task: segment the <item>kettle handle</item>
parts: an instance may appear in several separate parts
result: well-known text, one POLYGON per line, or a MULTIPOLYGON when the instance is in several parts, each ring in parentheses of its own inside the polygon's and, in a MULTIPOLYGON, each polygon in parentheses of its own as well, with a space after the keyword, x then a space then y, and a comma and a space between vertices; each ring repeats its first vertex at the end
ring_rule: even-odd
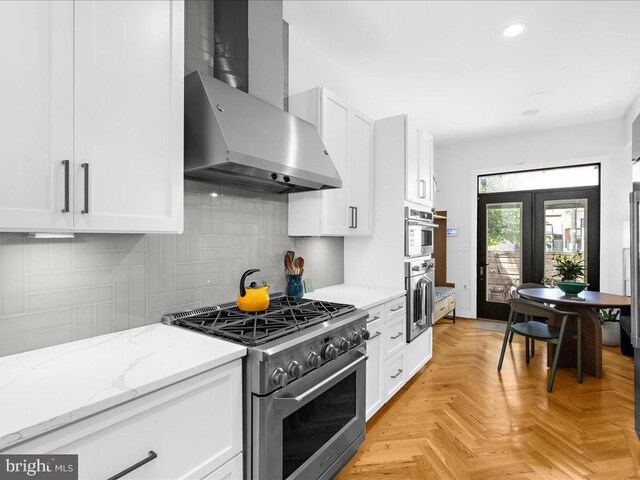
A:
POLYGON ((239 288, 241 297, 243 297, 246 295, 245 282, 246 277, 252 274, 261 271, 258 269, 250 269, 243 273, 242 278, 241 276, 239 288))

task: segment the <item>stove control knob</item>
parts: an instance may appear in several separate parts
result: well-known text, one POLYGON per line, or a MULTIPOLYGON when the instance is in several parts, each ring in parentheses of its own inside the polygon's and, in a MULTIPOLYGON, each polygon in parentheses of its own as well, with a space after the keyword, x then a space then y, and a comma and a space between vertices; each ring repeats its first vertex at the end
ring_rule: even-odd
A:
POLYGON ((288 373, 289 377, 296 378, 301 378, 303 375, 303 367, 296 361, 294 360, 289 363, 288 368, 288 373))
POLYGON ((370 339, 371 335, 370 330, 369 332, 366 328, 362 328, 360 332, 361 335, 364 340, 367 341, 370 339))
POLYGON ((362 334, 357 332, 353 332, 351 336, 351 343, 355 346, 361 345, 363 338, 362 334))
POLYGON ((288 381, 287 373, 282 368, 278 367, 274 371, 271 377, 271 380, 274 386, 280 387, 284 387, 287 385, 288 381))
POLYGON ((307 363, 310 368, 318 368, 321 364, 321 357, 315 352, 310 352, 307 357, 307 363))
POLYGON ((335 359, 338 357, 339 353, 338 349, 337 349, 332 345, 334 344, 329 344, 324 347, 322 354, 322 356, 326 361, 335 359))
POLYGON ((339 341, 338 346, 339 350, 343 353, 347 352, 350 348, 350 342, 344 338, 341 338, 339 341))

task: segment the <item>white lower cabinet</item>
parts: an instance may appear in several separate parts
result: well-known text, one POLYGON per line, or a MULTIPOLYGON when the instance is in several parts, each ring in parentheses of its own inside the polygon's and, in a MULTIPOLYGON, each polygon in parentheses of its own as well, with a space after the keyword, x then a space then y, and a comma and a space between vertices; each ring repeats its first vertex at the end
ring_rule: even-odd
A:
POLYGON ((126 475, 127 479, 161 480, 165 479, 242 478, 242 376, 241 359, 230 363, 130 401, 19 445, 2 453, 66 453, 79 455, 79 478, 84 480, 109 478, 147 458, 154 452, 158 456, 126 475))
POLYGON ((385 401, 387 401, 397 393, 407 381, 406 368, 406 350, 403 349, 394 356, 385 361, 384 369, 385 401))
MULTIPOLYGON (((374 321, 369 323, 367 327, 370 332, 370 338, 367 342, 367 352, 368 356, 366 376, 366 420, 372 417, 385 402, 382 379, 382 371, 384 363, 384 357, 382 337, 384 320, 380 317, 374 321)), ((376 318, 370 314, 370 318, 376 318)))
POLYGON ((371 335, 367 343, 367 352, 368 356, 366 380, 366 419, 368 420, 416 374, 432 357, 432 327, 410 343, 406 343, 406 297, 400 297, 370 308, 367 328, 371 335))
POLYGON ((420 335, 407 345, 406 349, 407 355, 407 373, 409 379, 418 372, 432 357, 432 336, 433 328, 429 328, 428 330, 420 335))
POLYGON ((243 476, 243 458, 242 454, 239 454, 231 460, 207 476, 202 480, 242 480, 243 476))

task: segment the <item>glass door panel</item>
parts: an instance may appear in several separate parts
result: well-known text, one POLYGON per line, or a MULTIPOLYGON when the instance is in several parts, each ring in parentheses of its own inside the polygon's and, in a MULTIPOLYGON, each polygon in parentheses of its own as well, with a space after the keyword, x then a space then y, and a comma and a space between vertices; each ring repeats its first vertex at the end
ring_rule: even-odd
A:
POLYGON ((486 301, 493 302, 506 303, 509 297, 509 293, 512 286, 517 287, 522 281, 522 202, 507 203, 487 204, 486 209, 486 301))
MULTIPOLYGON (((568 200, 550 200, 544 201, 544 218, 545 232, 544 255, 544 277, 553 279, 556 274, 554 259, 559 255, 573 256, 580 253, 586 262, 587 257, 588 221, 588 199, 570 199, 568 200)), ((589 281, 580 277, 579 281, 589 281)))

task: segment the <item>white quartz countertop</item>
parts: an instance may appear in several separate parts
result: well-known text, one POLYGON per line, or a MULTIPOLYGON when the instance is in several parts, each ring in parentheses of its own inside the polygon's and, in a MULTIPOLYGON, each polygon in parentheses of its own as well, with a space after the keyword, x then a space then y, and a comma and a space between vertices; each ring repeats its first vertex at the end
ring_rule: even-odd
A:
POLYGON ((245 347, 181 328, 162 324, 151 325, 0 358, 0 450, 24 440, 46 432, 239 358, 247 355, 245 347))
POLYGON ((342 284, 318 289, 312 292, 305 294, 305 298, 343 303, 352 304, 361 309, 367 309, 405 295, 407 291, 386 288, 366 287, 342 284))

